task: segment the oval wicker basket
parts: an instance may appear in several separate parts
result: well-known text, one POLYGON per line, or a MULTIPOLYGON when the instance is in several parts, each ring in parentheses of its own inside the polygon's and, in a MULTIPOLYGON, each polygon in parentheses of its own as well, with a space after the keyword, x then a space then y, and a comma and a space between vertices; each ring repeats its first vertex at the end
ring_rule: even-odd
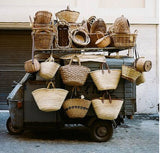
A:
POLYGON ((37 11, 35 15, 34 22, 36 24, 50 24, 52 16, 52 13, 47 11, 38 11, 38 13, 37 11))
POLYGON ((137 71, 135 68, 128 66, 122 65, 122 78, 126 79, 132 82, 135 82, 137 78, 141 75, 141 72, 137 71))
POLYGON ((122 14, 122 16, 116 19, 113 25, 114 25, 114 32, 118 34, 126 34, 130 33, 130 25, 128 19, 126 19, 122 14))
POLYGON ((55 15, 60 21, 75 22, 76 22, 78 18, 80 13, 79 12, 70 10, 68 6, 67 5, 67 9, 66 10, 62 10, 56 13, 55 15))
POLYGON ((79 99, 73 98, 75 99, 70 99, 66 100, 63 104, 63 107, 66 113, 69 118, 84 118, 86 115, 89 109, 91 102, 91 101, 83 99, 79 99))
POLYGON ((111 42, 110 36, 108 35, 106 36, 105 36, 97 40, 95 43, 99 48, 103 48, 108 46, 111 42))

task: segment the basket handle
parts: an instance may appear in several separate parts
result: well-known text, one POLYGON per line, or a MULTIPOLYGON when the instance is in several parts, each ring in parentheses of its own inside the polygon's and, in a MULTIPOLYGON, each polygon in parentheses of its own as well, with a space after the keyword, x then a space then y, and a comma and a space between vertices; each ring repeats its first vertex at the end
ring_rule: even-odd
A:
POLYGON ((97 40, 98 39, 100 39, 98 35, 98 34, 102 34, 104 38, 104 33, 100 31, 96 31, 97 40))
POLYGON ((106 71, 107 69, 109 74, 111 72, 109 67, 107 63, 103 62, 101 65, 101 69, 103 74, 104 74, 104 65, 106 69, 106 71))
POLYGON ((50 33, 50 31, 46 29, 40 29, 36 31, 36 33, 45 32, 50 33))
POLYGON ((106 91, 103 95, 102 98, 102 103, 104 103, 104 99, 105 99, 107 93, 109 100, 109 102, 112 103, 112 99, 111 96, 107 90, 106 91))
POLYGON ((53 52, 50 56, 45 62, 54 62, 53 54, 53 52))
POLYGON ((51 81, 50 81, 47 86, 47 89, 51 88, 49 87, 52 86, 52 88, 55 88, 55 86, 53 82, 51 81))
POLYGON ((30 21, 30 25, 33 26, 33 22, 31 16, 29 16, 30 21))
POLYGON ((69 63, 69 65, 71 65, 73 61, 73 59, 77 59, 78 61, 78 65, 81 66, 81 63, 79 57, 76 55, 74 55, 71 59, 69 63))

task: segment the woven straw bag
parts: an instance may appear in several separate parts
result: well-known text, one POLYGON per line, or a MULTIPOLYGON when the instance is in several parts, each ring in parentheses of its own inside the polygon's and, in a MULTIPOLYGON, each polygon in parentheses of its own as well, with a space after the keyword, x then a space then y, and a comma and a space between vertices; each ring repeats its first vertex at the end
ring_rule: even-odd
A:
POLYGON ((45 11, 38 11, 38 13, 37 11, 35 15, 34 22, 36 24, 49 24, 51 22, 52 14, 51 12, 45 11))
POLYGON ((137 78, 141 75, 141 72, 138 71, 133 67, 122 65, 122 78, 126 79, 132 82, 135 82, 137 78))
POLYGON ((37 89, 33 91, 32 90, 32 94, 37 105, 39 109, 46 112, 55 111, 59 110, 61 107, 68 93, 68 91, 63 89, 55 88, 53 82, 49 82, 48 86, 46 87, 48 88, 43 88, 37 89), (51 89, 49 89, 49 88, 51 84, 53 88, 51 89))
POLYGON ((76 11, 71 11, 68 5, 66 10, 62 10, 56 13, 55 16, 61 21, 65 21, 70 22, 73 23, 71 22, 76 22, 78 18, 80 13, 76 11))
POLYGON ((118 85, 120 78, 121 74, 121 70, 117 69, 112 69, 111 71, 106 63, 103 63, 101 69, 99 70, 97 70, 90 72, 90 74, 92 78, 92 79, 96 86, 98 90, 102 91, 103 90, 109 90, 116 89, 118 85), (107 69, 109 70, 104 70, 104 65, 106 65, 106 69, 107 69))
POLYGON ((145 78, 144 73, 143 71, 142 73, 136 80, 136 85, 139 85, 145 82, 145 78))
POLYGON ((61 76, 64 84, 71 86, 83 86, 86 81, 88 75, 90 71, 90 69, 88 67, 82 66, 78 57, 76 56, 75 56, 69 61, 71 62, 67 65, 61 67, 60 70, 61 76), (76 58, 78 59, 78 65, 72 65, 73 59, 76 58))
POLYGON ((126 34, 130 33, 130 25, 128 19, 126 19, 122 14, 122 16, 116 19, 114 23, 114 32, 118 34, 126 34))
POLYGON ((55 75, 57 71, 60 66, 59 64, 54 62, 54 57, 53 59, 52 53, 49 58, 44 62, 41 63, 40 73, 39 73, 42 78, 47 79, 52 79, 55 75))
POLYGON ((34 60, 29 60, 25 62, 24 67, 26 72, 31 73, 32 73, 36 72, 40 70, 40 64, 37 59, 32 59, 34 60))
POLYGON ((113 120, 117 118, 122 106, 123 102, 123 100, 116 99, 112 99, 111 104, 109 99, 104 99, 104 102, 101 101, 103 100, 98 99, 94 99, 93 101, 92 99, 92 104, 96 114, 99 119, 109 120, 113 120))
POLYGON ((69 118, 84 118, 86 115, 89 109, 91 102, 91 101, 83 99, 73 98, 75 99, 70 99, 66 100, 63 104, 63 107, 66 113, 69 118))

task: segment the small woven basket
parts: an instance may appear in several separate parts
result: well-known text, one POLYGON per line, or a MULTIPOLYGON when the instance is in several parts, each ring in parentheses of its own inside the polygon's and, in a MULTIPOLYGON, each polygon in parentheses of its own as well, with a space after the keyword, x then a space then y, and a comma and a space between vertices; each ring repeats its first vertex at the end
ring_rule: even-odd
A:
POLYGON ((126 79, 132 82, 135 82, 137 78, 142 74, 134 68, 129 66, 122 65, 122 78, 126 79))
POLYGON ((136 85, 139 85, 145 82, 145 79, 143 71, 142 73, 136 80, 136 85))
POLYGON ((110 36, 105 36, 101 38, 96 41, 95 43, 99 48, 103 48, 108 46, 111 42, 110 36))
POLYGON ((72 23, 76 22, 78 18, 80 13, 76 11, 71 11, 67 5, 67 9, 66 10, 62 10, 56 13, 55 16, 61 21, 74 22, 72 23))
POLYGON ((137 34, 115 34, 111 35, 111 36, 113 40, 115 48, 116 47, 133 47, 137 44, 136 43, 137 34))
POLYGON ((32 60, 29 60, 25 62, 24 67, 26 72, 28 73, 32 73, 36 72, 40 70, 40 64, 38 60, 36 59, 32 60))
POLYGON ((37 49, 50 49, 52 45, 53 41, 53 37, 54 35, 52 34, 54 33, 48 30, 37 30, 35 31, 37 32, 33 33, 34 37, 34 47, 37 49))
POLYGON ((86 115, 90 106, 91 102, 91 101, 83 99, 69 99, 67 100, 63 103, 63 107, 66 113, 69 118, 84 118, 86 115))
POLYGON ((34 22, 36 24, 50 24, 52 16, 52 13, 47 11, 38 11, 38 13, 37 11, 35 15, 34 22))

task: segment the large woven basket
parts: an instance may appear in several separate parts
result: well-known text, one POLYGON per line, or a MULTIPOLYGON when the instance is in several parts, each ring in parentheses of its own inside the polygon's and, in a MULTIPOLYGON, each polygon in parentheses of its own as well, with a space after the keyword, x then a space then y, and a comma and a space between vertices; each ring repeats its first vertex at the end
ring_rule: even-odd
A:
POLYGON ((109 90, 116 89, 118 85, 120 78, 121 74, 121 70, 117 69, 107 70, 100 69, 102 70, 97 70, 90 72, 90 74, 92 78, 92 79, 96 86, 98 90, 102 91, 103 90, 109 90))
POLYGON ((43 78, 46 79, 52 79, 55 75, 57 71, 60 66, 59 64, 54 62, 54 57, 53 59, 52 54, 45 62, 41 62, 41 66, 39 75, 43 78))
POLYGON ((123 100, 116 99, 112 99, 111 104, 109 99, 104 99, 102 103, 102 100, 98 99, 93 99, 92 102, 93 107, 97 116, 99 119, 108 120, 113 120, 117 118, 122 106, 123 102, 123 100))
POLYGON ((69 118, 84 118, 86 115, 90 106, 91 102, 91 101, 83 99, 79 99, 73 98, 75 99, 70 99, 66 100, 63 104, 63 107, 66 113, 69 118))
POLYGON ((134 68, 129 66, 123 65, 122 66, 122 78, 126 79, 132 82, 135 82, 137 78, 141 75, 141 72, 138 71, 134 68))
POLYGON ((136 33, 132 34, 115 34, 111 35, 111 36, 113 40, 114 46, 117 47, 134 47, 136 45, 136 41, 137 35, 136 33))
POLYGON ((67 5, 67 9, 66 10, 62 10, 56 13, 55 15, 60 21, 75 22, 76 22, 78 18, 80 13, 79 12, 70 10, 68 6, 67 5))
POLYGON ((34 61, 30 60, 26 61, 24 65, 25 71, 29 73, 33 73, 39 71, 40 69, 40 64, 37 59, 32 60, 34 61))
POLYGON ((78 57, 76 56, 75 56, 69 61, 71 62, 67 65, 61 67, 60 70, 61 76, 64 84, 71 86, 83 86, 86 81, 88 75, 90 71, 90 69, 88 67, 82 66, 80 62, 78 57), (78 60, 78 64, 80 65, 72 65, 72 62, 74 58, 77 58, 78 60))
POLYGON ((49 24, 51 22, 52 14, 51 12, 45 11, 38 11, 38 13, 37 11, 35 15, 34 22, 36 24, 49 24))
POLYGON ((37 30, 35 31, 37 32, 33 33, 34 37, 34 47, 37 49, 50 49, 52 45, 53 41, 53 32, 52 32, 48 30, 37 30))
POLYGON ((130 33, 130 25, 128 19, 126 19, 122 14, 122 16, 116 19, 113 25, 114 27, 114 32, 118 34, 122 33, 120 34, 126 34, 130 33))
POLYGON ((39 109, 46 112, 55 111, 59 110, 61 107, 68 93, 68 91, 67 90, 55 88, 53 83, 51 82, 50 82, 47 87, 48 88, 43 88, 37 89, 33 91, 32 90, 32 94, 39 109), (51 84, 53 88, 51 89, 49 89, 49 88, 51 84))

